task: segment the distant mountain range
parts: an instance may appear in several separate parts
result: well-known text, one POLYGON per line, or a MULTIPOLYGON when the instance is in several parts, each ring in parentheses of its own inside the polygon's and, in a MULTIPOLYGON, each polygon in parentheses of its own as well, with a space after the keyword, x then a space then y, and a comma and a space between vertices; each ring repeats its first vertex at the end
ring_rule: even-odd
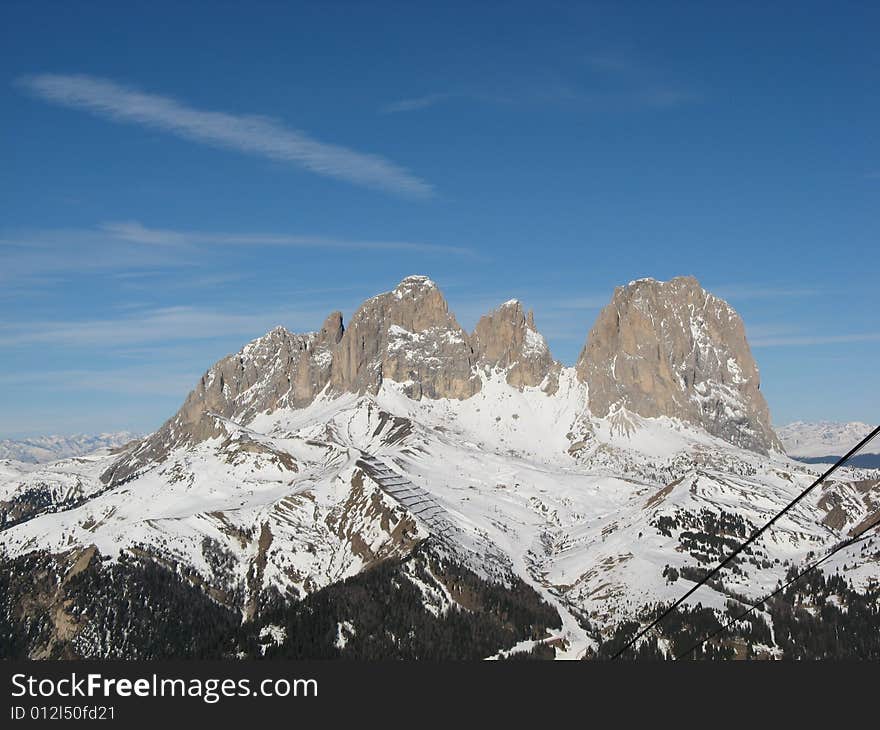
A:
MULTIPOLYGON (((877 426, 859 422, 806 422, 798 421, 785 426, 777 427, 776 431, 789 456, 805 463, 821 463, 834 462, 848 452, 877 426)), ((867 468, 880 468, 880 437, 877 437, 859 454, 852 458, 850 464, 867 468)))
POLYGON ((136 433, 125 431, 112 433, 90 434, 81 434, 68 436, 54 435, 39 436, 16 440, 0 440, 0 459, 10 459, 27 463, 45 463, 75 456, 81 456, 105 448, 117 448, 139 437, 136 433))

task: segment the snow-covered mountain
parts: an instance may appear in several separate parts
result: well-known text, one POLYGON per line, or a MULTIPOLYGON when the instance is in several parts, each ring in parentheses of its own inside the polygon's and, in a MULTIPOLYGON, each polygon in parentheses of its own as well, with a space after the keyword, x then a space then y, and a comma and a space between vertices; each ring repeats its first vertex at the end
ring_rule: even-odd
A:
POLYGON ((138 434, 126 431, 121 432, 92 434, 80 434, 67 436, 57 435, 38 436, 17 440, 0 440, 0 458, 30 463, 44 463, 91 453, 100 449, 117 448, 141 436, 138 434))
MULTIPOLYGON (((331 314, 320 331, 300 335, 278 328, 210 367, 176 414, 156 432, 118 454, 101 453, 37 469, 7 462, 0 472, 1 545, 8 562, 7 615, 13 632, 30 626, 24 652, 32 656, 157 656, 156 640, 137 642, 139 614, 159 633, 172 598, 211 614, 213 625, 244 620, 252 640, 232 649, 215 637, 210 645, 230 656, 257 651, 275 656, 503 656, 512 652, 578 658, 599 654, 622 625, 684 592, 694 579, 813 480, 817 469, 787 458, 774 432, 738 314, 687 276, 667 282, 641 279, 617 290, 592 330, 575 368, 554 361, 531 316, 516 299, 502 304, 467 334, 458 324, 436 284, 426 277, 408 277, 393 290, 366 301, 345 328, 340 313, 331 314), (48 578, 36 589, 23 578, 37 567, 48 578), (130 602, 147 585, 152 598, 130 602)), ((810 554, 821 552, 880 511, 880 482, 875 471, 849 469, 799 504, 718 580, 694 595, 691 605, 724 611, 728 601, 758 597, 810 554)), ((718 649, 780 653, 785 642, 752 628, 751 638, 718 649)), ((879 575, 876 560, 845 567, 853 591, 868 591, 879 575)), ((839 570, 847 554, 826 569, 839 570)))
MULTIPOLYGON (((788 454, 793 457, 814 457, 841 456, 846 453, 877 426, 859 422, 840 423, 836 422, 806 422, 798 421, 777 428, 776 431, 788 454)), ((880 454, 880 438, 865 448, 865 453, 880 454)))
MULTIPOLYGON (((790 457, 809 463, 818 463, 833 462, 845 454, 877 426, 859 422, 806 422, 798 421, 777 428, 776 432, 790 457)), ((880 438, 876 438, 854 457, 852 463, 863 466, 876 468, 880 467, 880 438)))

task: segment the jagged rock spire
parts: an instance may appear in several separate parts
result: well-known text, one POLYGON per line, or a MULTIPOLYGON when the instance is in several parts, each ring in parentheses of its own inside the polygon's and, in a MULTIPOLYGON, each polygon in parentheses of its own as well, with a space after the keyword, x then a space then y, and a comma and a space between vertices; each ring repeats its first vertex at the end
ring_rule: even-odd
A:
POLYGON ((393 290, 367 300, 355 313, 336 350, 331 384, 334 390, 341 392, 377 392, 383 379, 405 383, 407 394, 414 398, 467 398, 479 390, 481 384, 474 371, 474 358, 467 335, 450 312, 445 298, 435 283, 426 276, 411 276, 406 278, 393 290))
POLYGON ((533 311, 525 313, 520 301, 513 299, 503 304, 479 320, 471 337, 471 343, 479 365, 489 368, 499 368, 507 371, 506 379, 508 383, 518 388, 539 386, 553 371, 558 374, 559 366, 553 359, 545 339, 536 329, 533 311))
MULTIPOLYGON (((533 312, 525 312, 520 302, 512 299, 480 319, 471 337, 460 327, 437 285, 426 276, 409 276, 390 291, 363 302, 346 329, 340 312, 331 312, 318 332, 296 335, 279 326, 216 364, 205 373, 176 415, 110 469, 103 479, 116 482, 127 479, 147 464, 161 460, 171 449, 223 435, 217 416, 246 424, 258 414, 284 407, 301 408, 311 403, 326 387, 329 393, 377 393, 384 380, 399 383, 410 398, 469 398, 481 389, 480 370, 505 370, 507 382, 517 388, 541 386, 549 395, 557 391, 561 366, 553 360, 544 338, 536 331, 533 312)), ((693 277, 680 277, 664 283, 646 278, 617 289, 591 331, 576 366, 577 377, 588 386, 590 412, 601 418, 620 408, 646 417, 671 416, 693 424, 738 446, 765 452, 783 449, 771 427, 767 404, 760 392, 758 372, 748 346, 742 321, 729 305, 704 291, 693 277)))

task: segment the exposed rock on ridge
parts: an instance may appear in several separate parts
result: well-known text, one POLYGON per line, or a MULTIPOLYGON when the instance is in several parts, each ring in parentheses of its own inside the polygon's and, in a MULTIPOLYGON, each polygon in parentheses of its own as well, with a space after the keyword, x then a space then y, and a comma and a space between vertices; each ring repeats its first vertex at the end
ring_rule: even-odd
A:
POLYGON ((446 300, 434 282, 424 276, 410 276, 402 281, 394 290, 369 299, 355 313, 336 351, 330 387, 339 392, 376 393, 385 378, 406 384, 406 393, 413 398, 467 398, 479 391, 481 382, 474 372, 475 359, 467 335, 450 312, 446 300))
MULTIPOLYGON (((318 333, 292 334, 280 326, 236 353, 221 360, 206 372, 176 415, 103 474, 104 482, 122 482, 147 466, 161 461, 174 448, 225 435, 221 417, 246 424, 260 413, 307 406, 320 393, 377 393, 384 380, 398 382, 409 397, 467 399, 481 390, 480 370, 502 370, 509 384, 518 388, 542 386, 549 395, 557 391, 561 365, 553 359, 543 337, 537 332, 531 311, 527 315, 519 302, 513 299, 481 318, 470 337, 459 325, 435 283, 425 276, 408 276, 395 289, 365 301, 344 329, 341 312, 331 313, 318 333)), ((601 313, 576 364, 577 377, 588 385, 590 412, 602 418, 621 408, 645 417, 671 416, 696 425, 738 446, 763 452, 783 449, 770 425, 768 408, 759 390, 758 371, 747 344, 741 319, 728 304, 704 291, 691 276, 664 282, 643 279, 617 289, 610 304, 601 313)))
POLYGON ((545 339, 536 329, 533 312, 525 313, 519 300, 510 300, 480 319, 471 337, 471 343, 479 365, 489 368, 499 368, 507 371, 506 379, 509 384, 518 388, 539 386, 550 376, 546 386, 547 392, 556 392, 560 364, 553 360, 545 339))
POLYGON ((588 385, 590 411, 601 418, 621 407, 645 417, 669 416, 679 418, 741 447, 765 453, 783 448, 771 427, 768 407, 760 389, 758 369, 750 351, 741 318, 726 302, 704 291, 694 277, 677 277, 665 283, 645 278, 616 289, 611 302, 601 312, 576 363, 578 377, 588 385))
POLYGON ((148 464, 161 460, 175 447, 192 444, 225 434, 215 415, 245 423, 259 413, 273 411, 280 407, 303 407, 325 388, 329 380, 333 357, 332 349, 339 341, 343 333, 341 312, 333 312, 326 320, 320 332, 295 335, 280 326, 245 346, 240 352, 221 359, 203 375, 178 412, 156 432, 142 441, 138 447, 115 463, 102 477, 105 482, 119 483, 128 479, 148 464))

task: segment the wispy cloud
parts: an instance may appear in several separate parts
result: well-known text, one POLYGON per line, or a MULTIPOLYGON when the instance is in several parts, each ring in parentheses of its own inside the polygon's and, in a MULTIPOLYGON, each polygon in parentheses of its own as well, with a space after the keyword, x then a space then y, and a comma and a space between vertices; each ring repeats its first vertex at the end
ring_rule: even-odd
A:
POLYGON ((144 227, 140 222, 115 222, 102 224, 101 229, 115 238, 132 243, 161 246, 279 246, 283 247, 361 250, 393 250, 473 256, 477 254, 471 248, 416 242, 372 240, 357 240, 311 235, 295 235, 260 233, 232 233, 176 230, 144 227))
POLYGON ((381 113, 390 114, 422 110, 461 96, 460 94, 450 93, 435 93, 416 97, 404 99, 383 106, 380 110, 381 113))
POLYGON ((700 95, 680 85, 667 83, 647 83, 643 85, 629 82, 614 85, 609 89, 555 79, 546 79, 532 85, 510 90, 505 93, 449 92, 428 94, 404 98, 380 107, 379 112, 383 114, 395 114, 422 111, 456 100, 499 105, 522 105, 541 106, 551 104, 561 104, 583 108, 591 112, 624 111, 638 109, 669 109, 691 104, 700 101, 700 95))
POLYGON ((612 51, 592 55, 586 59, 586 63, 596 76, 610 82, 612 89, 604 98, 631 106, 661 109, 668 109, 691 104, 701 100, 701 94, 673 79, 655 65, 650 65, 639 59, 634 54, 612 51))
POLYGON ((181 396, 194 386, 199 374, 206 368, 179 371, 169 371, 169 363, 159 363, 154 365, 96 370, 77 369, 38 371, 0 374, 0 388, 38 388, 42 391, 65 392, 97 392, 163 396, 181 396))
POLYGON ((700 95, 690 90, 676 86, 665 86, 661 85, 634 92, 630 95, 631 100, 638 105, 660 109, 669 109, 687 105, 700 101, 700 95))
MULTIPOLYGON (((0 301, 30 291, 38 291, 84 274, 133 279, 166 274, 170 271, 205 267, 204 251, 216 247, 264 247, 323 250, 330 252, 345 250, 359 252, 394 251, 415 256, 435 256, 480 259, 482 254, 472 248, 416 241, 366 240, 317 235, 256 232, 188 231, 146 226, 136 221, 104 223, 93 229, 55 229, 0 233, 0 249, 4 266, 0 267, 0 301)), ((228 271, 209 273, 228 277, 228 271)))
POLYGON ((114 271, 134 272, 144 269, 175 267, 198 262, 186 250, 137 245, 115 238, 104 231, 93 229, 48 229, 0 233, 0 249, 4 266, 0 267, 0 291, 15 287, 19 289, 40 287, 76 277, 82 274, 103 274, 114 271))
MULTIPOLYGON (((115 272, 109 275, 132 289, 142 289, 146 291, 152 291, 160 279, 165 290, 184 289, 188 290, 199 289, 210 289, 240 282, 253 278, 253 276, 243 272, 237 272, 209 274, 193 273, 184 277, 175 278, 169 281, 168 272, 160 270, 151 270, 130 272, 115 272)), ((126 301, 116 305, 116 308, 136 308, 140 305, 126 301)))
POLYGON ((342 146, 320 142, 302 131, 289 128, 270 118, 196 109, 169 97, 146 93, 108 80, 84 75, 41 74, 21 77, 19 83, 38 97, 57 104, 82 110, 117 121, 135 123, 162 130, 186 139, 295 164, 318 174, 409 197, 424 198, 435 194, 432 186, 401 167, 377 155, 359 152, 342 146))
POLYGON ((306 310, 239 313, 182 306, 146 310, 125 317, 71 321, 54 320, 0 325, 0 346, 11 347, 47 343, 58 346, 102 346, 115 348, 143 343, 202 340, 231 337, 256 337, 279 325, 283 325, 295 331, 313 329, 318 326, 327 312, 306 310))
POLYGON ((587 65, 595 71, 603 73, 621 74, 626 73, 633 73, 636 69, 631 56, 617 51, 605 51, 588 56, 586 60, 587 65))

